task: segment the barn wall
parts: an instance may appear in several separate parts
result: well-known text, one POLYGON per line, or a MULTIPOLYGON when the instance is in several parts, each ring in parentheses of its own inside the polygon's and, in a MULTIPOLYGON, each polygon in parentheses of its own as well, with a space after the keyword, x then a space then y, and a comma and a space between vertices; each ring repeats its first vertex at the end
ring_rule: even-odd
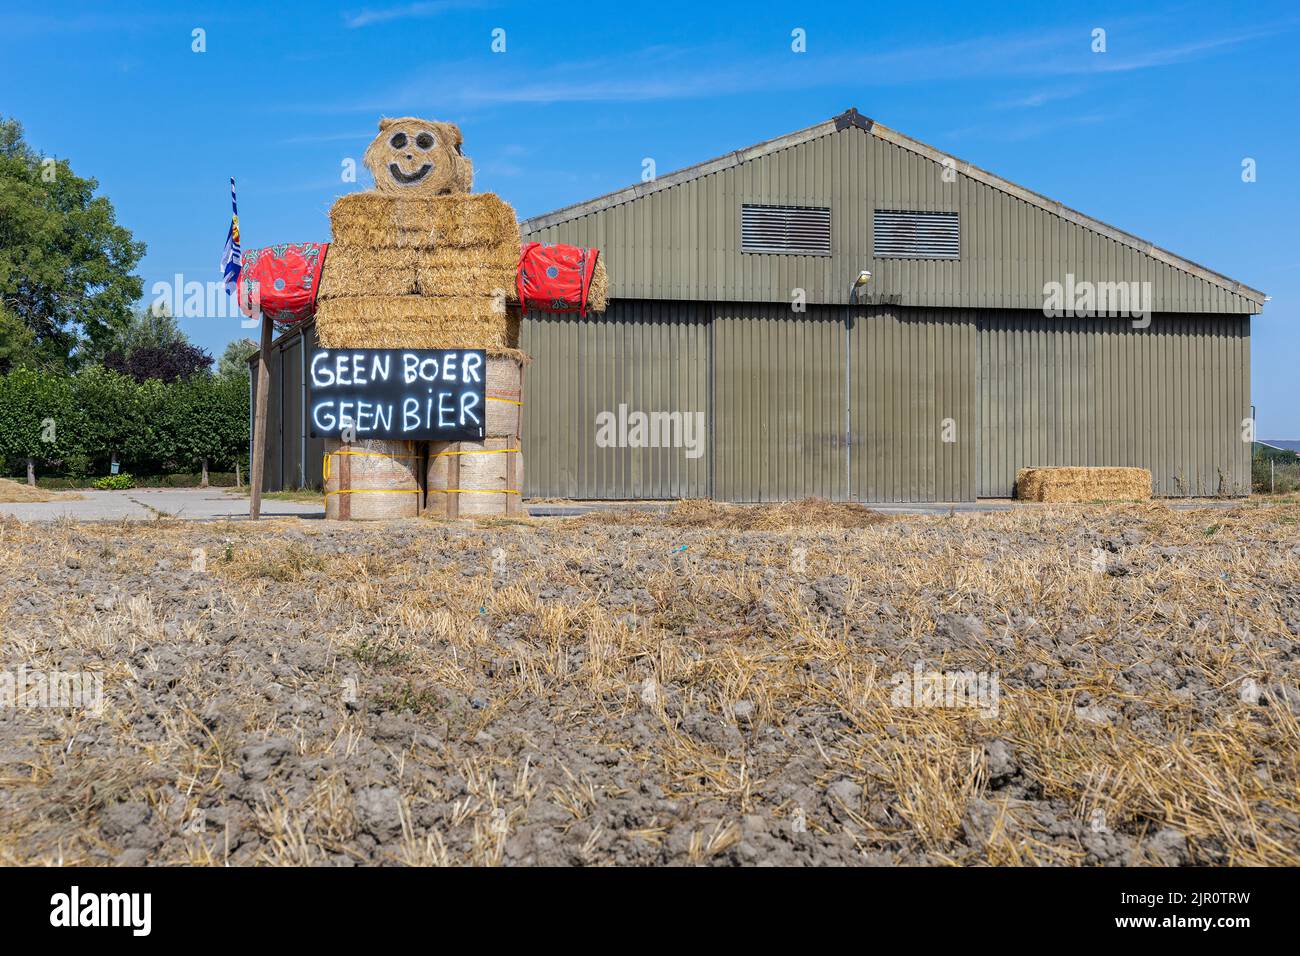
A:
MULTIPOLYGON (((952 501, 1011 496, 1017 468, 1036 465, 1124 465, 1150 468, 1157 496, 1249 493, 1249 444, 1241 441, 1241 421, 1250 415, 1249 318, 1227 316, 1157 315, 1146 330, 1122 320, 1049 319, 1028 310, 960 310, 812 306, 802 314, 780 304, 623 301, 601 317, 528 316, 522 324, 522 347, 534 357, 525 374, 524 440, 526 496, 605 499, 713 497, 742 502, 814 496, 871 502, 952 501), (705 454, 690 460, 681 448, 597 447, 596 414, 628 410, 705 412, 705 454)), ((265 490, 319 485, 322 442, 308 437, 303 457, 300 332, 280 338, 273 352, 265 490)))
POLYGON ((711 421, 707 307, 696 303, 623 302, 616 303, 604 316, 532 315, 522 323, 520 345, 534 360, 525 372, 524 423, 525 492, 526 496, 609 499, 710 497, 710 445, 707 430, 711 421), (704 413, 703 456, 688 459, 682 447, 600 447, 597 443, 597 415, 605 411, 617 416, 621 404, 630 412, 704 413))
POLYGON ((1249 319, 1223 316, 1157 315, 1147 329, 1134 329, 1128 322, 1111 319, 1046 319, 1041 314, 1005 312, 982 315, 979 325, 980 496, 1010 496, 1017 468, 1039 465, 1100 465, 1149 467, 1156 495, 1248 495, 1250 486, 1249 443, 1242 441, 1242 421, 1250 415, 1249 319))
POLYGON ((975 492, 977 434, 975 374, 977 312, 966 310, 877 308, 855 310, 849 338, 851 345, 852 486, 856 500, 871 502, 920 502, 973 500, 975 492))
POLYGON ((813 306, 805 312, 794 312, 786 305, 720 304, 713 307, 714 401, 714 497, 732 501, 776 501, 811 496, 843 501, 848 498, 847 317, 845 309, 813 306))
MULTIPOLYGON (((271 388, 268 396, 267 439, 263 486, 264 491, 292 490, 302 487, 320 488, 323 440, 310 438, 305 417, 306 395, 303 366, 304 340, 307 357, 315 346, 314 330, 309 323, 306 328, 297 329, 281 336, 273 342, 270 363, 271 388)), ((256 393, 257 363, 255 357, 250 363, 254 388, 251 398, 255 404, 256 393)), ((250 427, 250 462, 251 458, 251 431, 250 427)))
POLYGON ((557 316, 529 316, 523 323, 523 348, 534 357, 526 375, 524 437, 528 496, 611 499, 701 497, 740 502, 777 501, 813 496, 834 500, 905 501, 969 500, 975 496, 975 314, 970 312, 812 306, 802 313, 778 304, 736 303, 699 304, 619 301, 601 319, 582 322, 557 316), (679 449, 598 449, 595 444, 595 414, 622 403, 649 410, 705 411, 709 437, 705 456, 690 462, 679 449))

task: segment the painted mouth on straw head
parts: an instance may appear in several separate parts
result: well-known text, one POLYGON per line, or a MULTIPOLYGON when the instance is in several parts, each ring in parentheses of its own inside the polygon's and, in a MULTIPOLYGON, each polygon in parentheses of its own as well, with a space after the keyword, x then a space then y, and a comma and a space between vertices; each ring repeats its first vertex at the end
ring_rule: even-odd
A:
POLYGON ((426 163, 413 173, 407 173, 403 172, 397 163, 390 163, 389 168, 390 174, 397 183, 408 184, 414 184, 425 178, 432 169, 432 164, 426 163))

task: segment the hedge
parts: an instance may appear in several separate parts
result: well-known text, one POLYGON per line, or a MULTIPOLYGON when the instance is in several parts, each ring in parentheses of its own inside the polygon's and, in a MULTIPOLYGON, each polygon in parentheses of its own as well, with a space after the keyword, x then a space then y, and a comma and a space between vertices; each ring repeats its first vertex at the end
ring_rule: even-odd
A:
POLYGON ((196 471, 204 467, 229 471, 247 466, 249 404, 246 379, 203 374, 168 383, 150 379, 138 383, 128 376, 95 365, 73 376, 23 367, 0 377, 0 462, 9 474, 24 474, 29 458, 42 473, 54 472, 78 478, 108 474, 115 458, 121 471, 140 476, 196 471))

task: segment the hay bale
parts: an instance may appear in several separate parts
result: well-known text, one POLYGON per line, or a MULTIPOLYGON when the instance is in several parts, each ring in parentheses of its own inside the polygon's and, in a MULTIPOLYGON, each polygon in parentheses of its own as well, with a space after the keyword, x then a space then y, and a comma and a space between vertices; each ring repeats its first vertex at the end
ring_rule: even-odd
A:
POLYGON ((342 520, 366 520, 415 517, 419 511, 420 495, 419 474, 422 457, 415 442, 400 440, 362 440, 346 444, 337 439, 327 439, 325 443, 326 460, 324 465, 326 518, 342 520))
POLYGON ((430 296, 490 296, 503 291, 508 302, 517 300, 516 271, 518 248, 510 244, 471 250, 458 248, 426 249, 412 247, 392 248, 371 248, 336 243, 331 249, 322 277, 318 300, 358 296, 396 296, 416 294, 430 296))
POLYGON ((330 216, 333 241, 340 244, 367 248, 488 249, 510 244, 518 256, 519 230, 513 209, 493 193, 469 193, 421 198, 409 198, 370 192, 357 192, 340 197, 332 206, 330 216))
POLYGON ((1022 500, 1056 503, 1125 500, 1146 500, 1152 497, 1152 477, 1149 469, 1126 467, 1034 467, 1018 469, 1015 485, 1017 497, 1022 500))
POLYGON ((328 299, 319 304, 316 318, 318 343, 325 348, 454 348, 513 349, 518 347, 519 314, 501 298, 408 295, 391 297, 363 296, 328 299))
POLYGON ((517 301, 517 290, 514 267, 483 266, 472 260, 472 252, 467 250, 465 262, 456 265, 418 266, 416 272, 416 292, 426 296, 478 296, 490 298, 499 294, 509 301, 517 301))
POLYGON ((597 257, 597 262, 588 291, 587 304, 587 312, 602 312, 606 310, 608 303, 608 294, 609 284, 604 255, 600 253, 597 257))
POLYGON ((389 297, 416 294, 417 288, 415 264, 402 254, 406 250, 375 250, 340 244, 332 246, 323 271, 317 299, 318 303, 330 299, 363 296, 378 296, 389 297), (390 252, 397 255, 385 255, 390 252))
POLYGON ((474 268, 507 270, 512 277, 509 284, 513 284, 519 257, 519 246, 515 241, 507 240, 496 244, 466 248, 447 246, 433 249, 419 248, 407 248, 396 250, 409 257, 418 269, 436 271, 441 269, 462 267, 468 264, 474 268))
POLYGON ((485 435, 491 437, 508 436, 515 437, 519 436, 519 425, 522 406, 522 363, 513 357, 489 355, 487 362, 485 389, 486 406, 485 435))
POLYGON ((516 437, 486 438, 483 443, 467 442, 452 443, 431 442, 429 446, 430 455, 427 476, 427 504, 430 515, 446 517, 515 514, 522 512, 523 459, 516 437))
POLYGON ((532 360, 528 354, 517 348, 507 348, 489 347, 485 349, 488 356, 493 357, 505 357, 510 358, 517 362, 522 367, 526 367, 531 364, 532 360))
POLYGON ((1045 468, 1022 468, 1018 470, 1014 484, 1015 496, 1022 500, 1040 500, 1045 468))

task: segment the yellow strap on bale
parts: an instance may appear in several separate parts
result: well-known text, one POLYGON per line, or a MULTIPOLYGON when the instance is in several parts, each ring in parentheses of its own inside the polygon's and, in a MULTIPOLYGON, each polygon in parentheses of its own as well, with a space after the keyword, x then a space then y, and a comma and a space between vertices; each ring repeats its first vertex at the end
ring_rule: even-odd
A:
POLYGON ((326 499, 333 494, 420 494, 420 488, 342 488, 334 492, 325 492, 326 499))
POLYGON ((488 395, 487 398, 488 401, 493 401, 512 404, 522 407, 524 403, 520 401, 488 395))
POLYGON ((456 451, 448 451, 438 453, 432 457, 440 457, 454 455, 475 455, 486 454, 509 453, 517 453, 521 450, 517 448, 509 448, 505 449, 474 450, 456 451))
POLYGON ((498 489, 439 489, 433 488, 428 491, 440 493, 461 493, 488 494, 495 493, 520 495, 519 490, 507 489, 502 490, 498 489))

